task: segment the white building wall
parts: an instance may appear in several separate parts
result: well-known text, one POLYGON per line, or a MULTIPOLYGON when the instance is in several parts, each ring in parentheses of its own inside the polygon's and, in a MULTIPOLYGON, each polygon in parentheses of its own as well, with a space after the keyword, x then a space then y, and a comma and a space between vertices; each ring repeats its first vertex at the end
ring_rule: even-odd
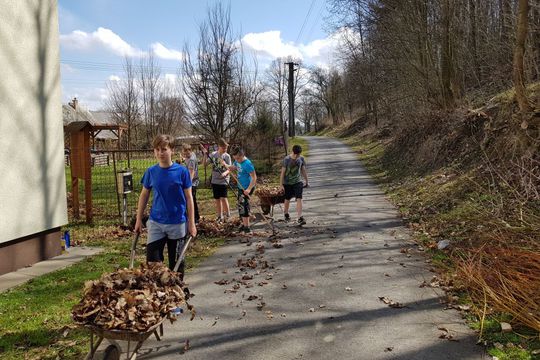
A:
POLYGON ((61 101, 57 0, 0 0, 0 243, 8 241, 67 224, 66 192, 63 153, 64 146, 61 101))

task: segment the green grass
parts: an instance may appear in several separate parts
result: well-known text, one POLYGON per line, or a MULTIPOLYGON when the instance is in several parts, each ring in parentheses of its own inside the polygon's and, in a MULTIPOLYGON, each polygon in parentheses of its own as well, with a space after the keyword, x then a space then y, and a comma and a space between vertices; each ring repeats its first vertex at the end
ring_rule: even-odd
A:
POLYGON ((111 251, 106 254, 96 256, 86 259, 80 263, 59 271, 39 277, 21 286, 6 293, 0 294, 0 328, 1 336, 0 340, 1 358, 10 359, 19 359, 24 358, 24 354, 39 356, 45 358, 53 358, 57 356, 68 357, 79 354, 81 349, 77 347, 55 345, 58 341, 63 340, 80 345, 86 344, 84 331, 70 331, 64 339, 63 331, 71 326, 70 309, 80 298, 81 290, 85 281, 99 278, 102 273, 114 270, 114 263, 124 267, 128 264, 116 251, 111 251))
POLYGON ((488 350, 488 354, 492 356, 496 357, 500 360, 533 360, 532 355, 527 351, 523 349, 519 348, 505 348, 500 349, 496 348, 492 348, 488 350))
MULTIPOLYGON (((535 332, 530 329, 524 328, 518 328, 513 332, 505 333, 501 332, 500 322, 512 322, 512 316, 505 314, 493 314, 487 316, 483 324, 482 340, 488 344, 488 353, 493 356, 497 357, 501 360, 536 360, 540 359, 540 354, 533 355, 533 350, 540 350, 540 340, 535 332)), ((478 331, 482 328, 480 320, 476 317, 470 315, 469 319, 470 327, 478 331)))

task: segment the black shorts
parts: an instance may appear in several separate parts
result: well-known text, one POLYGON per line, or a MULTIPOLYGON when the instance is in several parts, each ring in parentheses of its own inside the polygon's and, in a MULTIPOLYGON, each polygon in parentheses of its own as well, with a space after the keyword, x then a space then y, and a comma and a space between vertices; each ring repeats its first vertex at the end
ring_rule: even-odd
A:
MULTIPOLYGON (((249 199, 248 197, 244 195, 243 190, 239 189, 238 190, 238 206, 239 216, 242 217, 249 217, 250 215, 250 208, 249 199)), ((252 188, 249 194, 251 196, 254 192, 255 188, 252 188)))
POLYGON ((285 198, 287 200, 291 200, 293 197, 297 199, 302 199, 303 193, 303 182, 299 182, 293 185, 289 185, 285 184, 284 186, 285 198))
POLYGON ((226 185, 218 184, 212 184, 212 188, 213 194, 214 199, 227 198, 227 187, 226 185))
MULTIPOLYGON (((164 249, 167 245, 168 253, 168 257, 169 267, 172 271, 176 263, 177 249, 183 245, 184 238, 180 239, 169 239, 167 236, 161 239, 147 244, 146 250, 146 254, 147 262, 164 262, 164 249)), ((178 271, 183 273, 183 270, 179 270, 178 271)))

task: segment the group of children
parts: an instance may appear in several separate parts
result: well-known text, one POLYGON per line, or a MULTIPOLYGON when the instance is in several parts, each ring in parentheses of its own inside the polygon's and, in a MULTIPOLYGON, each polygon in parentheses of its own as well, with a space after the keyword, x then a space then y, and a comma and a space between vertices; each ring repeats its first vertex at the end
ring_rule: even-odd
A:
MULTIPOLYGON (((138 202, 135 232, 142 232, 142 220, 151 192, 153 192, 153 201, 147 225, 148 236, 146 257, 148 262, 164 262, 164 247, 167 246, 169 267, 174 267, 178 250, 182 245, 187 234, 195 237, 197 233, 196 225, 200 219, 199 211, 196 198, 197 188, 199 184, 198 160, 190 144, 182 144, 182 161, 173 162, 174 148, 174 138, 169 135, 158 135, 153 142, 154 155, 159 162, 146 170, 141 180, 143 186, 138 202)), ((249 220, 250 214, 250 198, 255 190, 257 175, 253 164, 246 156, 243 148, 236 146, 231 149, 232 158, 227 152, 229 145, 224 139, 219 139, 217 150, 209 154, 205 148, 201 146, 204 156, 204 165, 208 159, 212 165, 211 185, 218 221, 227 221, 230 217, 230 208, 228 200, 228 189, 235 191, 237 195, 239 216, 242 220, 240 231, 247 233, 251 232, 249 220), (232 176, 236 181, 236 189, 229 184, 232 176)), ((280 182, 285 195, 284 214, 285 221, 290 221, 289 209, 291 199, 296 198, 297 221, 300 226, 306 223, 302 215, 302 196, 303 188, 308 186, 308 181, 305 159, 301 156, 302 148, 298 145, 294 145, 291 154, 286 156, 282 163, 280 182)), ((179 271, 183 273, 183 263, 179 271)))

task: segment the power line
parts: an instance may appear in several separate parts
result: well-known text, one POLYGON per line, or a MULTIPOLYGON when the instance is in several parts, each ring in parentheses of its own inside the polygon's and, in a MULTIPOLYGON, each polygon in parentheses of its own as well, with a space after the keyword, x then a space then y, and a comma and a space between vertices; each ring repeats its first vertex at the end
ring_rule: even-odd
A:
POLYGON ((311 4, 305 18, 299 33, 296 40, 296 42, 297 44, 303 32, 304 28, 311 13, 316 0, 312 0, 311 4))
POLYGON ((320 9, 310 30, 308 33, 307 38, 308 39, 310 38, 315 28, 318 23, 319 19, 322 15, 323 11, 325 7, 325 0, 322 0, 322 3, 320 9))
MULTIPOLYGON (((76 69, 86 70, 103 71, 124 71, 124 64, 114 63, 99 62, 89 61, 67 60, 61 60, 61 64, 72 66, 76 69)), ((177 72, 179 69, 179 67, 169 67, 156 65, 161 69, 167 71, 172 71, 177 72)), ((134 69, 138 65, 133 65, 134 69)))
MULTIPOLYGON (((61 64, 67 65, 72 67, 76 70, 91 71, 104 71, 108 72, 115 71, 120 72, 124 71, 124 65, 117 63, 111 63, 101 62, 87 61, 71 60, 67 59, 65 60, 61 60, 61 64)), ((164 66, 156 65, 157 68, 164 71, 177 73, 180 69, 180 67, 168 67, 164 66)), ((242 72, 251 74, 260 73, 260 70, 251 69, 245 70, 242 72)), ((135 70, 138 66, 134 63, 133 67, 135 70)))

